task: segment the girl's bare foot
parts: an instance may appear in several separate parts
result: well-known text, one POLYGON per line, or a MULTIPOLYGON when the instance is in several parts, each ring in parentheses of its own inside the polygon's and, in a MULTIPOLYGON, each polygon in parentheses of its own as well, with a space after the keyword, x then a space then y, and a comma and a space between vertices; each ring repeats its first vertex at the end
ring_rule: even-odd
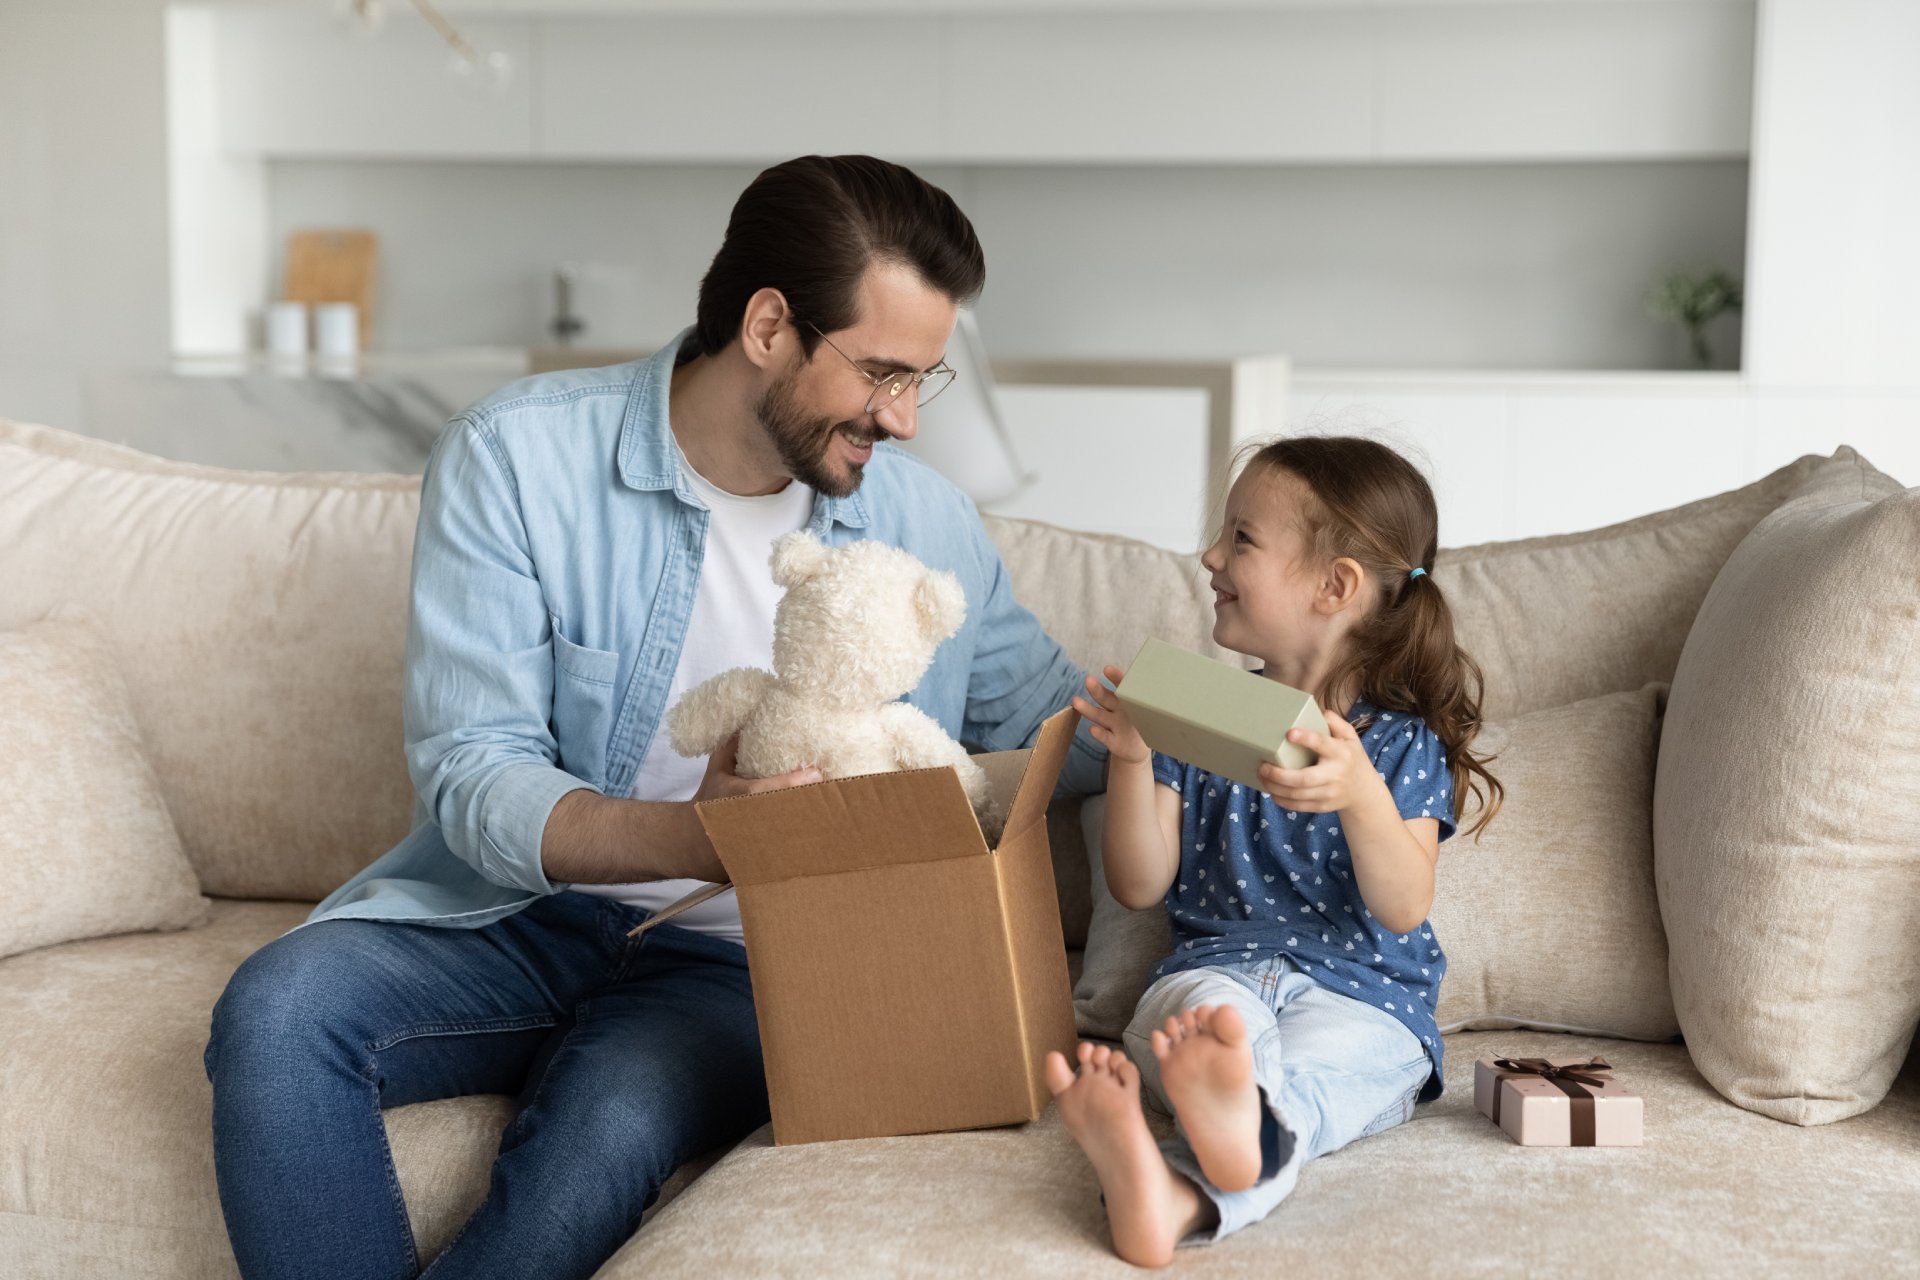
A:
POLYGON ((1165 1028, 1152 1032, 1152 1048, 1160 1063, 1162 1084, 1201 1170, 1215 1187, 1228 1192, 1243 1191, 1258 1181, 1262 1163, 1260 1141, 1262 1118, 1260 1095, 1254 1079, 1251 1048, 1243 1017, 1234 1008, 1202 1005, 1166 1022, 1165 1028))
POLYGON ((1140 1108, 1138 1071, 1121 1051, 1083 1042, 1078 1047, 1079 1068, 1077 1072, 1058 1051, 1047 1054, 1046 1081, 1059 1102, 1064 1125, 1093 1164, 1106 1201, 1114 1247, 1122 1258, 1138 1266, 1163 1267, 1171 1262, 1177 1242, 1200 1224, 1205 1204, 1194 1185, 1169 1167, 1156 1146, 1140 1108))

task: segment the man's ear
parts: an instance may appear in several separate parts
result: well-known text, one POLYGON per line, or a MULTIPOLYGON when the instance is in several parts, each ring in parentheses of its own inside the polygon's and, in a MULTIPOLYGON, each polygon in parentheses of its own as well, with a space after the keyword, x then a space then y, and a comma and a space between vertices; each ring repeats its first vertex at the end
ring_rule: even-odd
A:
POLYGON ((792 588, 816 576, 826 568, 831 556, 830 549, 805 530, 785 535, 775 542, 770 561, 773 579, 781 587, 792 588))
POLYGON ((749 299, 743 312, 739 335, 743 351, 750 362, 763 370, 784 368, 792 358, 790 354, 794 341, 792 313, 784 296, 779 290, 769 287, 756 291, 749 299))
POLYGON ((1336 615, 1360 603, 1368 583, 1368 576, 1363 566, 1352 557, 1338 557, 1327 567, 1314 603, 1316 610, 1329 616, 1336 615))

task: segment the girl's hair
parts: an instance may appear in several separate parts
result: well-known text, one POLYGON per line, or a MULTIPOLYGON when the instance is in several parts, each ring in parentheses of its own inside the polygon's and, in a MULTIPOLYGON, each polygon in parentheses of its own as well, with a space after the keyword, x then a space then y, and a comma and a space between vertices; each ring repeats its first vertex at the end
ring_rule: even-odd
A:
POLYGON ((1478 836, 1500 807, 1505 790, 1485 765, 1494 757, 1478 755, 1470 748, 1481 729, 1483 674, 1477 662, 1457 643, 1451 610, 1432 572, 1437 546, 1437 510, 1429 484, 1403 456, 1375 441, 1347 436, 1297 436, 1256 443, 1243 450, 1244 475, 1255 479, 1281 470, 1301 480, 1308 493, 1303 514, 1308 547, 1320 563, 1347 556, 1365 568, 1376 595, 1362 622, 1349 634, 1349 650, 1330 676, 1331 687, 1354 687, 1374 706, 1418 714, 1446 747, 1456 806, 1462 816, 1470 793, 1480 811, 1467 831, 1478 836))

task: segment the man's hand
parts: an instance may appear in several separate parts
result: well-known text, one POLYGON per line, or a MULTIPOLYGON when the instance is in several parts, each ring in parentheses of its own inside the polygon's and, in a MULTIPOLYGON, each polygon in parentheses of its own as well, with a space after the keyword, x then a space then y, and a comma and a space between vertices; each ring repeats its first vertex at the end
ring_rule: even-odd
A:
POLYGON ((1287 740, 1317 753, 1317 763, 1302 769, 1290 769, 1271 764, 1261 764, 1258 774, 1270 797, 1285 809, 1313 813, 1346 810, 1370 797, 1383 783, 1350 724, 1336 714, 1326 712, 1329 736, 1298 728, 1289 731, 1287 740))
POLYGON ((723 742, 709 755, 705 773, 694 797, 695 802, 763 792, 819 782, 823 776, 816 766, 808 766, 768 778, 744 779, 735 774, 738 745, 737 733, 723 742))
MULTIPOLYGON (((1072 698, 1073 708, 1091 722, 1090 734, 1107 748, 1111 763, 1136 766, 1150 762, 1150 752, 1112 688, 1089 674, 1085 679, 1087 695, 1072 698)), ((1108 664, 1102 669, 1108 681, 1117 686, 1124 674, 1118 667, 1108 664)))
POLYGON ((726 880, 726 873, 693 809, 696 801, 762 792, 820 780, 820 771, 812 766, 769 778, 747 780, 734 775, 738 739, 730 738, 710 755, 702 781, 692 801, 658 802, 606 797, 586 788, 569 792, 555 805, 543 835, 542 862, 546 876, 555 882, 618 883, 690 878, 714 882, 726 880))

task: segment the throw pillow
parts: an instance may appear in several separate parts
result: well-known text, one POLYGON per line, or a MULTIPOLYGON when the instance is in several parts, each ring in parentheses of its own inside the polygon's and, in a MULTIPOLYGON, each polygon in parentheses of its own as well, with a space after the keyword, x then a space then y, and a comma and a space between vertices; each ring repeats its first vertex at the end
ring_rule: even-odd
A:
POLYGON ((1172 936, 1165 908, 1160 905, 1134 912, 1117 903, 1106 886, 1101 848, 1107 803, 1105 794, 1088 797, 1079 813, 1090 871, 1089 886, 1092 905, 1080 976, 1073 991, 1077 1028, 1083 1037, 1118 1042, 1130 1021, 1154 967, 1172 951, 1172 936))
MULTIPOLYGON (((1508 789, 1503 810, 1478 841, 1462 836, 1442 844, 1432 921, 1450 962, 1435 1014, 1443 1030, 1525 1027, 1647 1039, 1669 1038, 1678 1032, 1667 984, 1666 947, 1652 882, 1651 796, 1663 685, 1650 685, 1636 692, 1609 694, 1487 726, 1484 740, 1501 754, 1493 769, 1508 789)), ((1171 949, 1165 910, 1127 911, 1107 893, 1099 854, 1105 797, 1093 797, 1080 812, 1091 869, 1092 914, 1081 977, 1073 995, 1081 1034, 1116 1041, 1129 1021, 1152 969, 1171 949)))
POLYGON ((202 920, 208 905, 177 839, 112 654, 90 622, 72 614, 61 615, 0 636, 0 705, 7 709, 7 732, 0 736, 0 880, 8 889, 9 910, 0 914, 0 957, 65 941, 123 932, 189 927, 202 920))
POLYGON ((1664 685, 1652 684, 1638 691, 1605 695, 1487 725, 1481 744, 1499 757, 1490 766, 1507 791, 1502 809, 1478 839, 1461 834, 1441 846, 1431 920, 1449 959, 1435 1014, 1441 1030, 1528 1028, 1647 1040, 1669 1039, 1679 1033, 1668 984, 1666 943, 1653 883, 1652 794, 1664 685))
POLYGON ((1671 979, 1678 1019, 1696 1067, 1726 1097, 1749 1109, 1803 1126, 1840 1120, 1875 1106, 1898 1073, 1920 1013, 1920 597, 1920 489, 1904 490, 1877 473, 1818 477, 1754 528, 1720 570, 1693 624, 1674 679, 1655 791, 1656 881, 1671 948, 1671 979))
POLYGON ((146 749, 182 843, 205 890, 218 897, 316 900, 408 834, 415 799, 404 757, 402 697, 409 564, 421 482, 419 476, 244 472, 154 458, 102 440, 0 420, 0 630, 26 625, 65 603, 91 610, 114 652, 129 656, 122 673, 142 720, 146 749))

